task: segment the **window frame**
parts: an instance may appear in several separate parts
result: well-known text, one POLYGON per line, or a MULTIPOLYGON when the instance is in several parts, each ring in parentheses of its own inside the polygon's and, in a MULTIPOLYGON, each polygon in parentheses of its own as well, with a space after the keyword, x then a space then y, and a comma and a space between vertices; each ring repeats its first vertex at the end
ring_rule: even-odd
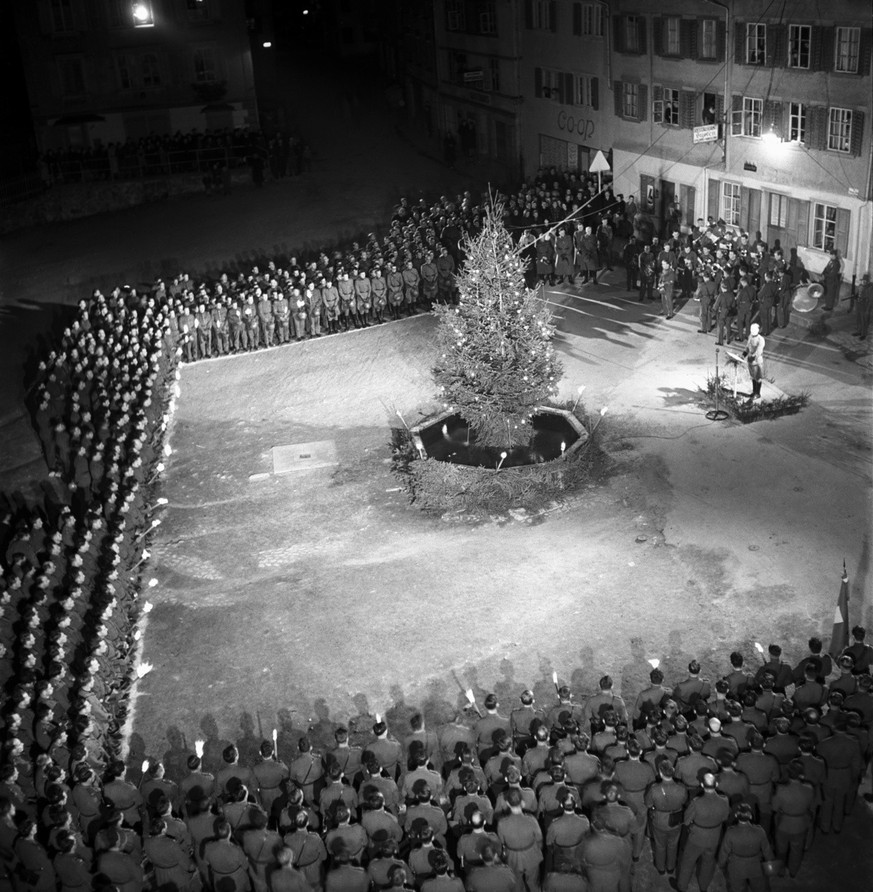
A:
POLYGON ((581 19, 581 30, 582 36, 603 38, 605 34, 604 21, 604 11, 602 6, 598 3, 587 2, 581 4, 582 8, 581 19))
MULTIPOLYGON (((861 28, 858 26, 836 26, 835 31, 834 60, 834 71, 838 73, 859 74, 861 41, 861 28), (841 32, 854 33, 854 40, 849 43, 854 45, 854 68, 841 68, 840 65, 841 54, 840 49, 844 41, 841 41, 841 32)), ((850 61, 852 56, 848 56, 850 61)))
POLYGON ((85 69, 84 58, 80 55, 61 55, 56 57, 61 89, 61 96, 66 99, 78 98, 87 94, 87 86, 85 76, 85 69), (66 89, 68 81, 65 71, 67 65, 73 65, 77 66, 80 83, 80 89, 69 91, 66 89))
POLYGON ((722 180, 719 198, 720 217, 727 225, 736 226, 740 226, 741 202, 741 183, 726 180, 722 180))
POLYGON ((788 143, 806 144, 807 140, 808 120, 807 109, 806 105, 800 102, 788 102, 788 143), (798 136, 794 137, 795 132, 795 130, 798 136))
POLYGON ((592 109, 594 108, 594 85, 595 76, 588 74, 576 74, 574 77, 574 105, 592 109))
POLYGON ((718 24, 716 19, 712 18, 703 18, 700 22, 701 27, 700 34, 700 46, 698 54, 699 59, 706 61, 715 61, 718 57, 718 24), (711 30, 711 54, 707 54, 707 30, 711 30))
POLYGON ((664 17, 662 34, 663 44, 663 55, 670 57, 680 57, 682 49, 681 30, 681 24, 682 20, 680 16, 669 15, 664 17))
POLYGON ((557 69, 545 68, 541 68, 541 98, 561 104, 561 100, 563 91, 563 72, 557 69))
POLYGON ((626 53, 639 55, 642 51, 640 46, 639 33, 639 23, 641 17, 635 14, 625 14, 622 20, 623 36, 623 48, 626 53))
POLYGON ((446 20, 446 30, 450 32, 462 32, 466 31, 466 5, 465 0, 446 0, 445 4, 446 20))
POLYGON ((749 65, 766 65, 767 41, 766 23, 760 22, 748 22, 746 27, 745 54, 744 52, 745 63, 749 65), (753 46, 757 47, 753 54, 753 46))
POLYGON ((812 52, 812 26, 808 25, 790 23, 788 29, 787 68, 799 70, 809 70, 811 66, 812 52))
POLYGON ((49 16, 51 23, 53 33, 60 34, 71 33, 76 30, 75 23, 75 18, 72 0, 49 0, 49 16))
POLYGON ((827 136, 826 145, 827 150, 844 154, 851 154, 852 132, 854 116, 852 109, 838 106, 833 106, 828 108, 827 136), (839 120, 835 120, 835 113, 838 113, 839 120), (835 125, 840 129, 835 134, 835 125), (832 144, 838 141, 841 145, 832 144))
POLYGON ((195 84, 212 84, 219 81, 218 60, 217 52, 215 46, 198 46, 193 48, 192 57, 192 64, 195 84), (211 65, 212 77, 208 78, 200 77, 198 71, 197 62, 198 54, 209 54, 211 57, 211 65))
POLYGON ((770 205, 768 213, 768 225, 773 228, 784 230, 788 228, 789 206, 791 197, 782 193, 771 192, 770 195, 770 205), (776 218, 774 221, 774 209, 776 212, 776 218))
POLYGON ((634 121, 640 121, 640 97, 639 84, 623 81, 622 86, 621 109, 623 118, 634 121))
POLYGON ((551 14, 552 10, 552 0, 531 0, 531 18, 532 30, 542 30, 549 31, 553 30, 553 26, 551 14))
POLYGON ((764 103, 762 98, 756 97, 743 96, 741 108, 733 110, 731 121, 731 137, 761 138, 763 134, 763 121, 764 103), (757 128, 754 126, 757 121, 757 128))
POLYGON ((146 51, 140 54, 139 61, 140 83, 143 88, 150 89, 161 88, 164 84, 160 58, 158 53, 153 51, 146 51), (147 60, 153 60, 151 75, 147 74, 147 60))
POLYGON ((813 201, 811 209, 811 228, 810 247, 828 253, 836 247, 837 223, 839 209, 835 206, 829 205, 824 202, 817 202, 813 201), (828 217, 828 212, 833 212, 832 217, 828 217))
POLYGON ((662 104, 661 121, 665 126, 676 127, 680 127, 680 90, 677 88, 671 88, 666 86, 662 86, 662 104), (669 114, 670 120, 668 120, 668 106, 670 110, 669 114), (669 92, 670 98, 667 97, 669 92))

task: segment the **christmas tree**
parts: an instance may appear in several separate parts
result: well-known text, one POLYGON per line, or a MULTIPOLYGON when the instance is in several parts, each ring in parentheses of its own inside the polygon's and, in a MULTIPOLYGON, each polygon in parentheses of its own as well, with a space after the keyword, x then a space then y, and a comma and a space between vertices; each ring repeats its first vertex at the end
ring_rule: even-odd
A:
POLYGON ((439 306, 434 309, 439 320, 438 357, 434 372, 443 405, 457 412, 472 427, 479 445, 509 447, 529 442, 531 434, 530 420, 536 407, 545 403, 555 394, 562 369, 551 342, 554 334, 550 310, 536 291, 527 287, 524 277, 526 262, 502 222, 503 207, 499 202, 492 202, 480 234, 465 242, 466 260, 456 279, 460 297, 458 306, 439 306))

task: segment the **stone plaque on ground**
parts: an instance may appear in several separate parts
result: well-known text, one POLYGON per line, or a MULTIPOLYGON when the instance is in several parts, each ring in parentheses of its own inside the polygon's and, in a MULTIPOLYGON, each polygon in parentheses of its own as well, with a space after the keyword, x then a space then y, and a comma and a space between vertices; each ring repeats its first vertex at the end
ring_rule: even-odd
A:
POLYGON ((297 471, 332 466, 337 463, 336 446, 333 440, 276 446, 272 448, 273 472, 276 476, 297 471))

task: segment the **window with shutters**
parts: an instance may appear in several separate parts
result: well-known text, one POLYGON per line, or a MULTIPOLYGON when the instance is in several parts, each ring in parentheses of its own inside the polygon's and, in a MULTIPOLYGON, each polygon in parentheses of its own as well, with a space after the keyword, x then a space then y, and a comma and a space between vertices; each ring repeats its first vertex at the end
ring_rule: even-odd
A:
POLYGON ((62 93, 66 97, 82 96, 85 92, 83 60, 78 57, 59 57, 58 62, 62 93))
POLYGON ((496 19, 496 13, 494 0, 486 0, 481 6, 479 14, 479 33, 485 35, 495 35, 497 32, 496 19))
POLYGON ((835 151, 849 153, 851 148, 852 122, 853 114, 850 109, 831 107, 828 112, 828 128, 827 149, 835 151))
POLYGON ((119 54, 115 58, 118 83, 120 89, 125 90, 132 89, 134 85, 133 77, 131 71, 130 59, 127 55, 119 54))
POLYGON ((680 90, 656 85, 653 91, 653 121, 672 126, 680 126, 680 90))
POLYGON ((831 251, 836 247, 837 225, 837 208, 816 201, 813 205, 813 222, 812 247, 825 251, 831 251))
POLYGON ((466 15, 465 0, 446 0, 446 30, 455 32, 466 30, 466 15))
POLYGON ((158 58, 155 53, 144 53, 141 57, 140 62, 141 82, 144 87, 156 87, 161 85, 161 76, 158 58))
POLYGON ((494 56, 489 59, 489 69, 491 77, 490 90, 493 92, 500 92, 500 60, 494 56))
POLYGON ((623 44, 625 52, 632 53, 641 53, 639 33, 640 33, 640 17, 635 15, 626 15, 623 21, 623 44))
POLYGON ((860 27, 836 27, 835 57, 835 68, 836 72, 853 73, 858 73, 860 49, 860 27))
POLYGON ((766 25, 763 23, 748 23, 746 26, 746 35, 745 58, 746 64, 759 65, 765 64, 766 54, 766 25))
POLYGON ((729 225, 739 226, 740 222, 741 187, 739 183, 722 182, 721 207, 720 217, 729 225))
POLYGON ((596 108, 596 78, 592 76, 583 74, 576 77, 575 81, 576 93, 574 100, 576 105, 592 108, 596 108))
POLYGON ((57 33, 62 33, 69 32, 74 30, 74 21, 72 5, 72 0, 51 0, 51 22, 53 31, 57 33))
POLYGON ((622 116, 626 118, 635 119, 639 120, 639 85, 630 83, 624 82, 622 84, 621 108, 622 116))
POLYGON ((735 106, 732 113, 731 128, 731 136, 762 137, 763 100, 759 98, 743 97, 739 108, 735 106))
POLYGON ((583 3, 581 6, 581 32, 583 36, 604 37, 604 22, 603 7, 598 3, 583 3))
POLYGON ((789 30, 788 66, 794 68, 809 69, 810 65, 811 37, 811 25, 797 25, 791 24, 789 30))
POLYGON ((663 38, 664 54, 670 56, 677 56, 681 55, 681 41, 680 37, 681 23, 680 17, 676 16, 669 16, 664 19, 663 34, 663 38))
POLYGON ((699 58, 707 60, 714 60, 717 56, 717 23, 715 19, 703 19, 700 23, 700 31, 699 58))
POLYGON ((215 52, 212 47, 200 47, 194 49, 193 60, 194 78, 196 83, 210 83, 217 80, 217 73, 215 52))
POLYGON ((552 30, 551 12, 553 0, 532 0, 532 28, 539 30, 552 30))
POLYGON ((770 194, 770 203, 769 226, 782 229, 787 228, 789 203, 790 200, 788 196, 775 193, 770 194))
POLYGON ((792 102, 788 104, 789 116, 788 139, 791 142, 806 143, 806 119, 807 117, 805 104, 797 102, 792 102))

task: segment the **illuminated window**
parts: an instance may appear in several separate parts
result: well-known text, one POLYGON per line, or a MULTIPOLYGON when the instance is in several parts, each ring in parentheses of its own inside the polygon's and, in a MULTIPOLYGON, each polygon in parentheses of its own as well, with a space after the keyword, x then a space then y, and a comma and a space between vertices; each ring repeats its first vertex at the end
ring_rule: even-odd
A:
POLYGON ((731 136, 762 137, 762 129, 763 99, 743 96, 741 108, 735 108, 732 114, 731 136))
POLYGON ((150 0, 134 0, 131 9, 134 27, 139 28, 154 27, 154 19, 150 0))
POLYGON ((810 68, 811 30, 811 25, 789 25, 789 48, 788 63, 789 67, 806 69, 810 68))
POLYGON ((836 72, 858 73, 859 63, 860 39, 860 27, 836 27, 835 65, 836 72))
POLYGON ((792 102, 789 105, 789 129, 788 138, 790 142, 806 142, 806 108, 802 103, 792 102))
POLYGON ((769 225, 776 228, 784 229, 787 227, 789 200, 789 196, 773 193, 770 197, 770 206, 769 225))
POLYGON ((844 108, 833 107, 829 109, 828 128, 828 136, 827 149, 835 151, 848 153, 851 147, 852 111, 844 108))

